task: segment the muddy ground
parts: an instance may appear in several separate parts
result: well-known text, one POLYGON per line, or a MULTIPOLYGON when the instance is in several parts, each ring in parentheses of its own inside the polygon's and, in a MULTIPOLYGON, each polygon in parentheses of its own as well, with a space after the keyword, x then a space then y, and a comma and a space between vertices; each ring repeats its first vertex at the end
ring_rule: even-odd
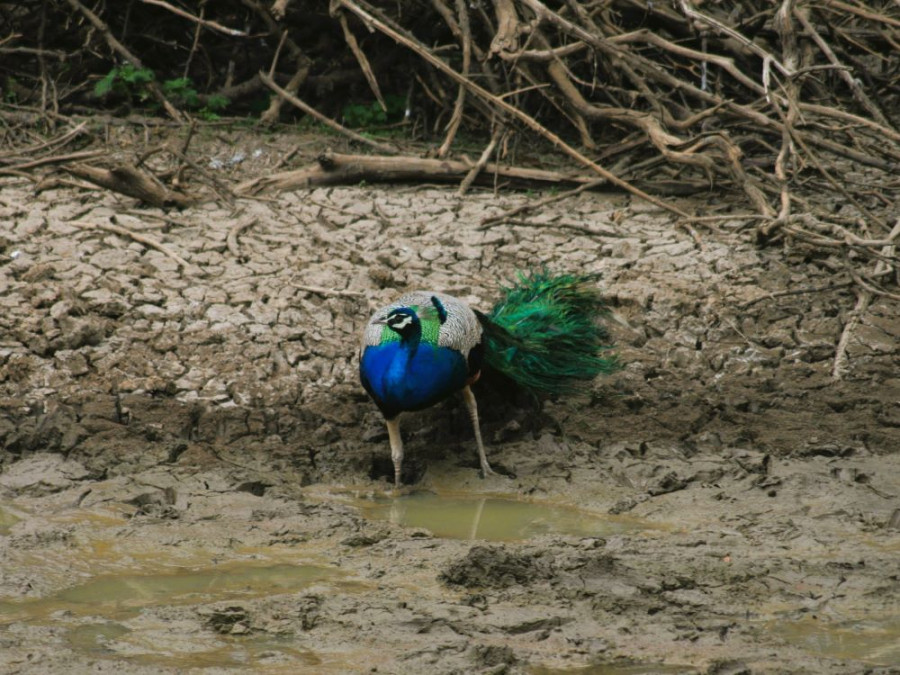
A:
MULTIPOLYGON (((365 185, 272 195, 166 213, 105 192, 59 188, 35 194, 27 179, 2 178, 0 196, 0 671, 14 673, 226 671, 243 665, 261 672, 512 673, 618 673, 897 672, 900 667, 900 303, 878 298, 851 335, 845 379, 831 380, 835 346, 856 297, 848 287, 828 290, 827 266, 798 250, 757 246, 750 221, 729 217, 697 225, 702 247, 663 211, 618 194, 581 194, 513 223, 478 229, 482 217, 539 198, 538 194, 477 192, 457 200, 454 187, 365 185), (356 378, 358 336, 371 310, 409 288, 449 291, 485 309, 515 271, 542 262, 556 269, 597 272, 619 321, 611 325, 624 368, 579 396, 534 407, 486 384, 478 391, 490 461, 507 474, 480 480, 469 422, 459 400, 404 419, 412 489, 436 494, 505 496, 540 505, 578 507, 601 521, 628 525, 596 536, 549 531, 525 540, 485 541, 449 538, 367 515, 366 505, 390 498, 388 436, 356 378), (187 265, 138 241, 90 226, 106 223, 147 234, 187 261, 187 265), (216 570, 233 574, 217 588, 216 570)), ((210 169, 229 182, 269 171, 295 139, 221 131, 207 139, 210 169)), ((706 216, 730 211, 715 194, 688 205, 706 216)))

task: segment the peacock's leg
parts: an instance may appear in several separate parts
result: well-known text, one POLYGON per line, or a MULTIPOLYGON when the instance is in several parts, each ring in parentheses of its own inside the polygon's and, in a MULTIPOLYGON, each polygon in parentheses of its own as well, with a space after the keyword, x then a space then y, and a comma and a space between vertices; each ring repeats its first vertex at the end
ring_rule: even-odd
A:
POLYGON ((463 397, 471 418, 478 450, 479 458, 482 471, 484 477, 494 474, 487 460, 481 435, 476 400, 471 388, 467 384, 462 391, 463 397))
POLYGON ((390 441, 391 453, 391 457, 393 462, 395 474, 395 487, 399 488, 401 485, 401 471, 404 454, 399 422, 399 416, 386 421, 390 441))

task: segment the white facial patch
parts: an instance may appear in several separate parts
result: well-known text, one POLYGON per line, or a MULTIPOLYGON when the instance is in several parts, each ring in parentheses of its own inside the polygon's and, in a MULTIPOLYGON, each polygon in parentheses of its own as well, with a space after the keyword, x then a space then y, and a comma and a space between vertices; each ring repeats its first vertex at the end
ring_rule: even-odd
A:
POLYGON ((388 322, 389 326, 396 331, 400 332, 405 328, 412 323, 412 317, 408 315, 400 315, 392 318, 388 322))

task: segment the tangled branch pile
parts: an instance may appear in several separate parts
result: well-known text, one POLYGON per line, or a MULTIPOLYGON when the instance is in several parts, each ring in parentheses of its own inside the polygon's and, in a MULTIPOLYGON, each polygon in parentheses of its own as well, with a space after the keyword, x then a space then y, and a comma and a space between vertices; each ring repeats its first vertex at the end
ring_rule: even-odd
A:
POLYGON ((160 110, 175 120, 212 114, 227 103, 230 114, 258 114, 265 124, 286 116, 285 101, 332 124, 398 122, 412 139, 425 140, 438 158, 451 155, 462 130, 468 138, 484 136, 487 147, 478 166, 493 158, 509 162, 518 148, 547 142, 561 151, 592 180, 616 184, 687 217, 667 196, 708 192, 711 186, 739 196, 751 207, 764 240, 786 238, 854 261, 852 273, 868 294, 885 295, 898 274, 894 243, 898 234, 896 200, 900 146, 897 114, 900 92, 900 3, 893 0, 800 0, 729 2, 618 0, 405 0, 373 6, 365 0, 332 0, 329 8, 303 0, 219 0, 137 0, 87 3, 83 0, 21 0, 0 3, 0 23, 8 28, 0 39, 0 73, 8 141, 15 135, 14 122, 27 113, 57 124, 62 117, 105 107, 120 113, 139 107, 160 110))

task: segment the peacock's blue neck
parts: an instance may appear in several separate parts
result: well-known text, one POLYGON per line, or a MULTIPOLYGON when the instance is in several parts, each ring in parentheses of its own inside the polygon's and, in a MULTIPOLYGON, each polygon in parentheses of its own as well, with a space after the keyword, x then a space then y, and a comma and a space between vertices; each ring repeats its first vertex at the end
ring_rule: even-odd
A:
POLYGON ((421 340, 421 330, 416 335, 402 336, 399 342, 395 343, 396 347, 395 351, 385 374, 385 378, 390 381, 401 382, 408 377, 417 352, 418 352, 421 340))
POLYGON ((411 335, 407 338, 380 345, 367 347, 362 355, 360 369, 364 384, 389 419, 401 411, 422 409, 432 405, 465 385, 467 373, 466 361, 459 352, 445 347, 439 347, 417 336, 411 335))
POLYGON ((422 336, 421 324, 417 322, 406 331, 400 335, 400 343, 402 347, 414 353, 420 344, 422 336))

